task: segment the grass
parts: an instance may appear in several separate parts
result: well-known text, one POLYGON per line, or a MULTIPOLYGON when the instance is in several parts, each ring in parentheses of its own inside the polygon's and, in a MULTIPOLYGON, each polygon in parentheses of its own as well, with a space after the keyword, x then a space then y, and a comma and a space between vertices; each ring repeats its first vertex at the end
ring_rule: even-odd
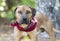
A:
POLYGON ((56 41, 60 41, 60 40, 57 39, 56 41))

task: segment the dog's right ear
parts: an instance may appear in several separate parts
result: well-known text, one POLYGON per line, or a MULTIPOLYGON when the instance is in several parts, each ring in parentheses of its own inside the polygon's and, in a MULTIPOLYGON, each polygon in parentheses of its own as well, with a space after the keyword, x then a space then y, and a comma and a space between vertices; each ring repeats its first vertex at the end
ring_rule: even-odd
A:
POLYGON ((18 7, 15 8, 13 14, 14 12, 14 21, 16 18, 15 14, 18 7))
POLYGON ((18 7, 16 7, 14 11, 14 15, 16 11, 18 7))

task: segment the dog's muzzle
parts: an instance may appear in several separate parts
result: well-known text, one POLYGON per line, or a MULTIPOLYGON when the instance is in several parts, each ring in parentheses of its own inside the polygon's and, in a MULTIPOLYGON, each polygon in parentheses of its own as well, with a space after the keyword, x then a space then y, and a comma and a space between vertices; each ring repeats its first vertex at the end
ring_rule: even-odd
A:
POLYGON ((27 18, 26 14, 22 14, 21 19, 20 17, 20 22, 18 23, 23 24, 28 24, 29 22, 28 18, 27 18))
POLYGON ((23 20, 21 24, 28 24, 30 22, 26 19, 28 18, 23 18, 23 20))

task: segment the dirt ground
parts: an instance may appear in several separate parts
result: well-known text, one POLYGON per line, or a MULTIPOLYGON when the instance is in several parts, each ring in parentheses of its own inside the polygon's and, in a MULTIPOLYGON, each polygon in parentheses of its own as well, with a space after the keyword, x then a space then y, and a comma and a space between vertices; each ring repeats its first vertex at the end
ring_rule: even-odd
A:
MULTIPOLYGON (((14 41, 14 37, 13 37, 13 28, 8 26, 8 25, 0 25, 0 41, 14 41)), ((38 41, 50 41, 49 38, 42 38, 39 36, 38 41)), ((60 41, 58 38, 56 41, 60 41)), ((39 35, 40 35, 40 34, 39 35)))

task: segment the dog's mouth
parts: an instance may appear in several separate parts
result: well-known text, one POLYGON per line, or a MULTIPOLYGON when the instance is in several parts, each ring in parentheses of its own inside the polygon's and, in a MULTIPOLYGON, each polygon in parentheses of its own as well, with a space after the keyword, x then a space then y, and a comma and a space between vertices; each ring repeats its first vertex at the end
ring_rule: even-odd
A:
POLYGON ((19 24, 22 25, 28 25, 30 23, 30 19, 23 19, 19 21, 19 24))
POLYGON ((30 20, 23 20, 19 25, 23 27, 24 28, 26 28, 30 22, 28 21, 30 20))
POLYGON ((29 20, 26 20, 22 21, 21 25, 22 24, 29 24, 29 20))

